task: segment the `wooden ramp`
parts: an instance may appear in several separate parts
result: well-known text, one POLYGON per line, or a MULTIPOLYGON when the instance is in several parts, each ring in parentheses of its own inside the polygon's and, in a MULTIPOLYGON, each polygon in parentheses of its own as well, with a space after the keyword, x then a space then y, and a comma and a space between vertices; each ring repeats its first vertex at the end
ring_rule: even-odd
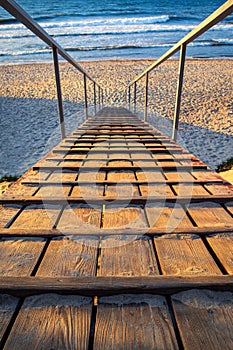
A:
POLYGON ((118 349, 193 349, 233 349, 233 308, 232 304, 233 288, 233 196, 233 187, 195 157, 154 128, 123 108, 105 108, 65 139, 9 189, 1 199, 0 218, 0 349, 13 350, 40 349, 118 349))

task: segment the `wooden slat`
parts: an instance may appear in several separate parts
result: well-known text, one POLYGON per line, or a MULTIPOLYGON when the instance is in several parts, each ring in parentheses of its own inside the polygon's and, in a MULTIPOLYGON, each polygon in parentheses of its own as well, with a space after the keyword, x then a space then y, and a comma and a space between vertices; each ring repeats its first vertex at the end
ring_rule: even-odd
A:
POLYGON ((224 349, 231 349, 233 344, 232 338, 233 328, 233 318, 232 307, 233 293, 227 292, 199 291, 189 291, 178 294, 172 297, 175 314, 185 349, 211 349, 215 350, 224 349))
POLYGON ((104 193, 104 186, 96 185, 92 183, 88 185, 83 185, 75 186, 72 190, 71 194, 69 195, 72 197, 78 197, 89 198, 92 196, 99 198, 97 197, 102 197, 104 193))
POLYGON ((100 277, 102 276, 94 277, 90 276, 68 277, 61 276, 53 278, 54 277, 0 277, 0 293, 10 294, 16 296, 25 296, 46 293, 79 294, 89 296, 103 296, 117 294, 131 293, 135 294, 144 293, 154 293, 162 295, 170 295, 181 291, 193 289, 204 289, 224 291, 229 291, 233 292, 233 275, 223 275, 221 276, 158 276, 128 277, 100 277))
POLYGON ((98 272, 99 276, 146 276, 159 275, 158 268, 151 238, 143 237, 139 238, 136 236, 132 236, 123 235, 125 236, 111 237, 107 237, 102 239, 101 244, 101 253, 99 259, 100 266, 98 272))
POLYGON ((168 203, 165 207, 161 201, 161 204, 146 206, 145 210, 146 212, 150 227, 159 228, 163 228, 165 232, 171 232, 178 227, 184 229, 188 228, 192 228, 193 226, 191 222, 187 216, 184 210, 181 206, 177 204, 173 205, 168 205, 168 203))
POLYGON ((116 228, 125 229, 132 228, 147 229, 148 227, 145 215, 143 209, 140 207, 133 206, 129 207, 130 206, 123 208, 125 207, 114 206, 108 205, 110 206, 107 206, 104 212, 103 221, 103 228, 113 228, 118 229, 116 228))
MULTIPOLYGON (((129 203, 133 204, 144 205, 150 203, 162 202, 171 203, 178 203, 182 204, 195 203, 212 203, 217 205, 219 203, 223 204, 228 203, 232 196, 227 195, 221 196, 216 195, 198 196, 180 196, 166 197, 161 195, 159 196, 142 196, 131 198, 125 196, 119 199, 119 203, 125 204, 129 203)), ((32 197, 8 197, 0 198, 0 203, 7 204, 22 204, 26 205, 31 203, 38 204, 44 203, 45 204, 51 203, 52 204, 63 204, 68 202, 71 203, 84 203, 86 200, 93 204, 96 203, 100 203, 114 200, 114 197, 110 196, 97 197, 93 196, 89 197, 72 197, 71 196, 65 197, 39 197, 34 196, 32 197)), ((190 205, 190 209, 194 207, 190 205)), ((218 205, 216 208, 220 206, 218 205)))
POLYGON ((218 195, 231 194, 233 198, 233 185, 229 184, 208 184, 204 187, 206 187, 210 193, 214 195, 218 195))
POLYGON ((96 266, 97 250, 99 241, 97 238, 89 237, 84 238, 79 236, 69 236, 63 238, 53 239, 50 243, 48 248, 36 274, 38 276, 45 277, 49 276, 53 277, 62 276, 95 276, 96 266))
POLYGON ((205 196, 205 198, 208 194, 208 191, 202 186, 197 184, 193 184, 189 185, 185 184, 177 184, 179 185, 174 185, 172 186, 178 196, 189 196, 187 195, 194 196, 196 195, 201 196, 205 196))
POLYGON ((56 197, 58 196, 62 198, 62 197, 66 197, 68 196, 71 189, 71 186, 64 186, 60 185, 56 186, 49 186, 49 185, 45 187, 41 187, 35 195, 36 198, 39 197, 43 199, 45 197, 56 197))
POLYGON ((2 294, 0 294, 0 325, 1 323, 0 332, 0 345, 2 340, 2 339, 10 321, 13 315, 15 310, 18 303, 18 299, 14 297, 8 295, 2 294))
MULTIPOLYGON (((157 185, 162 183, 162 184, 178 186, 180 184, 184 184, 185 186, 198 185, 204 185, 211 184, 211 180, 210 182, 198 180, 186 181, 178 181, 166 180, 162 175, 161 179, 158 179, 154 181, 149 179, 148 180, 135 180, 130 180, 131 185, 132 184, 141 185, 157 185)), ((61 181, 63 182, 52 181, 46 180, 48 181, 34 181, 28 182, 24 180, 21 184, 30 185, 36 185, 40 186, 47 185, 61 185, 68 186, 88 185, 93 184, 93 181, 84 180, 72 181, 61 181)), ((97 180, 95 182, 96 185, 106 185, 104 184, 110 185, 117 184, 119 181, 117 176, 117 180, 113 181, 114 180, 105 180, 101 181, 97 180)), ((137 174, 139 178, 146 178, 146 176, 143 177, 142 174, 146 174, 143 172, 138 172, 135 174, 137 174)), ((121 184, 127 184, 130 182, 129 181, 122 179, 120 180, 121 184)), ((218 183, 223 184, 222 180, 218 180, 213 182, 213 184, 218 183)), ((159 172, 155 172, 151 174, 153 178, 153 175, 159 174, 159 172)), ((120 173, 116 173, 114 174, 118 174, 120 173)), ((207 192, 204 193, 207 194, 207 192)))
POLYGON ((126 185, 117 184, 115 185, 107 185, 106 188, 105 192, 105 196, 109 196, 114 198, 115 199, 123 197, 129 197, 127 198, 137 197, 141 194, 139 194, 138 186, 133 185, 129 185, 125 184, 126 185))
POLYGON ((173 197, 175 196, 170 186, 168 186, 165 184, 161 183, 160 185, 141 185, 139 186, 141 194, 146 197, 155 196, 160 196, 165 198, 168 197, 173 197))
POLYGON ((61 183, 63 181, 74 181, 76 178, 77 177, 77 173, 75 172, 60 171, 56 172, 52 172, 48 179, 48 181, 56 181, 61 183))
MULTIPOLYGON (((116 235, 135 235, 139 236, 144 234, 148 236, 161 235, 167 234, 166 230, 162 227, 153 227, 147 228, 147 230, 139 228, 127 228, 124 230, 119 228, 101 229, 96 228, 94 232, 92 231, 85 230, 82 228, 76 227, 72 229, 72 234, 79 235, 83 235, 88 236, 89 234, 97 236, 116 235)), ((67 234, 71 234, 70 230, 62 229, 63 230, 55 229, 34 229, 22 228, 24 229, 13 228, 4 228, 0 229, 0 237, 7 237, 9 236, 14 237, 59 237, 67 234)), ((224 223, 220 226, 208 227, 208 232, 206 227, 175 227, 169 234, 197 234, 201 236, 205 236, 212 233, 220 233, 233 232, 233 225, 225 225, 224 223)))
POLYGON ((65 230, 65 232, 71 232, 71 233, 75 230, 86 231, 95 233, 94 232, 100 228, 101 220, 101 208, 93 208, 87 205, 73 205, 65 208, 61 216, 57 226, 57 229, 61 231, 65 230))
POLYGON ((21 206, 17 205, 11 205, 3 204, 5 205, 0 205, 0 228, 4 227, 14 218, 17 213, 19 213, 21 206))
MULTIPOLYGON (((193 164, 192 166, 187 166, 170 164, 170 165, 159 166, 153 165, 143 165, 143 169, 144 171, 149 170, 168 171, 166 170, 175 171, 190 171, 194 168, 199 169, 206 169, 206 165, 197 165, 193 164)), ((65 162, 63 165, 59 165, 55 166, 51 165, 36 165, 32 168, 34 169, 41 170, 49 170, 53 171, 66 170, 75 170, 77 171, 82 168, 81 166, 73 164, 68 165, 67 166, 65 162)), ((121 169, 124 170, 140 171, 141 170, 141 166, 137 165, 132 165, 128 164, 126 165, 121 165, 121 169)), ((113 165, 112 166, 110 161, 109 166, 102 166, 101 169, 103 171, 116 170, 120 167, 113 165)), ((99 166, 85 166, 85 170, 88 171, 97 171, 99 170, 99 166)))
POLYGON ((170 275, 211 275, 222 274, 215 262, 213 258, 209 253, 202 241, 198 236, 190 235, 166 235, 161 238, 154 238, 154 241, 163 274, 170 275))
POLYGON ((54 349, 59 350, 68 349, 79 350, 88 349, 88 345, 92 307, 90 298, 78 296, 65 296, 50 294, 28 297, 25 301, 14 324, 11 332, 4 348, 7 350, 17 349, 18 350, 33 349, 37 350, 44 349, 54 349))
POLYGON ((140 295, 136 296, 130 295, 119 295, 119 296, 100 298, 97 312, 95 333, 94 342, 94 349, 122 349, 169 349, 178 349, 175 335, 165 298, 161 296, 145 295, 140 295))
POLYGON ((210 245, 218 258, 224 267, 226 271, 230 274, 233 274, 233 236, 230 232, 229 234, 220 234, 213 236, 207 238, 207 240, 210 245))
POLYGON ((29 205, 24 209, 16 219, 11 226, 13 228, 21 229, 25 228, 38 229, 52 229, 58 217, 61 207, 52 205, 45 205, 47 206, 39 205, 29 205))
POLYGON ((32 272, 37 262, 44 247, 45 241, 41 238, 5 238, 0 241, 0 276, 29 276, 32 272))
POLYGON ((233 224, 233 219, 221 205, 217 203, 205 202, 200 203, 202 204, 190 204, 188 207, 188 211, 198 226, 210 227, 211 226, 219 226, 223 224, 233 224))

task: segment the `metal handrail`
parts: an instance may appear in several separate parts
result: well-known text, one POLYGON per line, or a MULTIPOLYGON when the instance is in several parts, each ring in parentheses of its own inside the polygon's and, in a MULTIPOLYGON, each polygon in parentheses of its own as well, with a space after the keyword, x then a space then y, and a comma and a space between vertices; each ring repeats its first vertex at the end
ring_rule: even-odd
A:
POLYGON ((145 93, 145 99, 144 120, 148 119, 147 118, 148 96, 148 85, 149 73, 180 50, 179 69, 179 75, 177 85, 176 100, 173 123, 173 127, 172 138, 176 141, 178 129, 180 108, 181 100, 183 79, 184 69, 186 50, 187 45, 200 36, 233 12, 233 0, 228 0, 189 33, 185 36, 177 43, 164 54, 156 61, 152 64, 142 73, 129 83, 127 89, 128 93, 128 97, 129 109, 132 100, 131 95, 131 87, 134 86, 134 95, 133 99, 134 103, 134 110, 136 109, 137 89, 137 82, 141 79, 146 76, 145 93))
MULTIPOLYGON (((59 67, 58 54, 64 58, 67 61, 75 68, 84 75, 84 102, 85 114, 88 118, 88 103, 87 90, 86 77, 94 84, 94 94, 96 93, 96 86, 103 94, 103 90, 99 84, 78 64, 39 24, 14 0, 0 0, 0 5, 20 22, 24 25, 49 46, 52 48, 53 54, 55 73, 57 89, 58 103, 59 115, 60 123, 62 138, 66 137, 65 136, 64 116, 62 98, 60 78, 59 67)), ((96 101, 96 96, 94 95, 94 101, 96 101)))

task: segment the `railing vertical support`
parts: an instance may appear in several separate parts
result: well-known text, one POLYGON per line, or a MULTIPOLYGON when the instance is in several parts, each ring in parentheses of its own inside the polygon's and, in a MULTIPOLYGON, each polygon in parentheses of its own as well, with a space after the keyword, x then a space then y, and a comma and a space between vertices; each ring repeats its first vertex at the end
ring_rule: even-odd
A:
POLYGON ((179 76, 177 86, 176 98, 175 109, 174 113, 173 126, 172 138, 175 142, 177 138, 177 137, 179 122, 180 109, 181 103, 182 90, 184 71, 185 60, 186 50, 186 44, 182 44, 180 50, 179 70, 179 76))
POLYGON ((131 109, 131 86, 129 86, 128 91, 128 107, 130 111, 131 109))
POLYGON ((98 100, 99 110, 101 109, 101 105, 100 107, 101 103, 101 93, 100 86, 98 86, 98 100))
POLYGON ((88 100, 87 91, 87 87, 86 74, 84 74, 84 110, 85 118, 88 119, 88 100))
POLYGON ((101 95, 102 109, 104 106, 104 95, 103 90, 102 88, 101 93, 102 91, 101 95))
POLYGON ((94 92, 93 90, 94 98, 94 112, 96 115, 96 84, 94 81, 93 85, 94 83, 94 92))
POLYGON ((135 82, 134 85, 134 111, 136 114, 136 106, 137 92, 137 82, 135 82))
POLYGON ((60 79, 59 64, 57 48, 54 45, 53 50, 54 68, 55 72, 56 86, 57 90, 58 104, 58 109, 59 117, 61 132, 62 139, 66 138, 65 137, 65 133, 64 116, 63 104, 62 97, 61 83, 60 79))
POLYGON ((147 119, 147 115, 148 101, 148 84, 149 78, 149 74, 147 71, 146 75, 145 86, 145 97, 144 112, 144 121, 148 120, 147 119))

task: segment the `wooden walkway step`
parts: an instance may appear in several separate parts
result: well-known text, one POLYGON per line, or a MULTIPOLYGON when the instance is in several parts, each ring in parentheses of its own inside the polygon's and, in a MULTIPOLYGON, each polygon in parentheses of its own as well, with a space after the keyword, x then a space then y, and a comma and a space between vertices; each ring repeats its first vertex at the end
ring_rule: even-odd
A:
POLYGON ((0 199, 0 349, 78 349, 83 350, 96 349, 232 349, 233 317, 233 186, 213 171, 205 164, 157 130, 124 108, 105 108, 94 117, 89 119, 23 175, 0 199))

